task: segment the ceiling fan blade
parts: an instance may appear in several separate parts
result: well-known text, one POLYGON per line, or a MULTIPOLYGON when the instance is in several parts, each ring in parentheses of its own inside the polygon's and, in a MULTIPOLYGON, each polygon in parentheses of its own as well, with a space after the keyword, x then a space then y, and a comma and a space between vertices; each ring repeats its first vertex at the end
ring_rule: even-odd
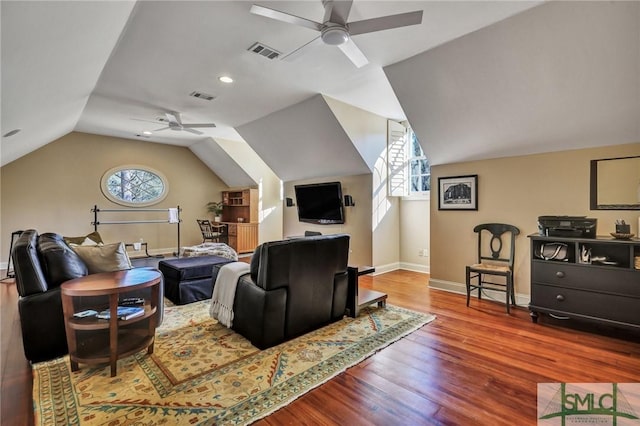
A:
POLYGON ((349 41, 345 43, 338 46, 342 52, 346 55, 357 68, 360 68, 369 63, 367 58, 354 42, 351 38, 349 41))
POLYGON ((250 11, 251 13, 273 19, 283 22, 296 25, 301 26, 312 29, 317 31, 321 30, 323 25, 319 23, 303 18, 299 17, 272 9, 261 6, 256 5, 252 5, 250 11))
POLYGON ((156 124, 160 124, 161 122, 157 120, 149 120, 143 119, 131 118, 131 120, 136 121, 147 122, 156 124))
POLYGON ((153 130, 154 132, 170 129, 170 127, 168 126, 166 127, 165 127, 153 130))
POLYGON ((310 41, 304 44, 300 47, 283 56, 281 56, 280 60, 292 61, 299 57, 303 51, 312 46, 323 44, 320 35, 310 41))
POLYGON ((423 11, 418 11, 399 14, 353 22, 348 24, 348 29, 351 36, 361 34, 408 26, 421 24, 422 20, 423 11))
POLYGON ((347 21, 353 1, 351 0, 327 0, 322 2, 325 4, 325 18, 323 23, 329 22, 344 25, 348 22, 347 21))
POLYGON ((188 124, 182 124, 183 128, 212 128, 217 126, 213 123, 190 123, 188 124))
POLYGON ((185 127, 183 127, 182 130, 189 132, 194 134, 201 135, 204 133, 202 132, 191 128, 185 127))

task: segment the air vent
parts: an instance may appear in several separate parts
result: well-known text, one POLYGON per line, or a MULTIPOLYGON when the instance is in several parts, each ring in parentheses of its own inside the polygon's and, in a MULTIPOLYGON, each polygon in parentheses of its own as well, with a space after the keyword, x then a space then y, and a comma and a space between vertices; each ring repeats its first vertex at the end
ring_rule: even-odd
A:
POLYGON ((194 91, 189 94, 189 96, 190 96, 205 100, 210 101, 216 98, 215 97, 215 96, 201 92, 195 91, 194 91))
POLYGON ((261 43, 255 42, 248 50, 265 57, 269 59, 275 59, 279 57, 281 53, 261 43))

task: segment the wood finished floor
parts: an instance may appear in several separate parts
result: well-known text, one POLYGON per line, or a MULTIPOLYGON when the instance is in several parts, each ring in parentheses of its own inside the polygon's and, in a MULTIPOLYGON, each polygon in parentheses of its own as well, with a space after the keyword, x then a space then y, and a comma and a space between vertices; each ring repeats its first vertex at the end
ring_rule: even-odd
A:
MULTIPOLYGON (((537 382, 640 382, 640 336, 636 333, 620 333, 602 328, 597 334, 558 326, 545 318, 538 325, 531 323, 526 309, 517 309, 507 316, 503 305, 486 300, 473 300, 467 309, 463 295, 428 289, 427 275, 405 271, 397 271, 373 277, 361 277, 361 286, 389 293, 388 303, 418 311, 435 313, 435 321, 386 348, 259 422, 255 425, 412 425, 431 424, 456 425, 535 425, 537 382)), ((4 426, 33 424, 30 369, 22 354, 16 301, 15 284, 0 283, 2 332, 2 415, 0 423, 4 426)))

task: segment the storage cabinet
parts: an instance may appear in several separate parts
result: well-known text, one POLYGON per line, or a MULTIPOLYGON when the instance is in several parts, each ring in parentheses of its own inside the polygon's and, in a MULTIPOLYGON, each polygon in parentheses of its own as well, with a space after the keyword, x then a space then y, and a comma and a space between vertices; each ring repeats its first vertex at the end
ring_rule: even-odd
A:
POLYGON ((608 237, 599 237, 592 239, 580 238, 548 237, 535 234, 529 236, 531 243, 531 301, 529 307, 532 321, 536 322, 539 314, 544 313, 566 318, 574 318, 630 328, 640 328, 640 239, 618 240, 608 237), (562 260, 544 260, 540 254, 544 245, 551 243, 566 244, 567 252, 562 260))
POLYGON ((252 252, 258 244, 258 189, 248 188, 239 190, 227 191, 222 192, 223 211, 222 214, 222 222, 226 224, 228 228, 228 245, 239 253, 243 253, 252 252))

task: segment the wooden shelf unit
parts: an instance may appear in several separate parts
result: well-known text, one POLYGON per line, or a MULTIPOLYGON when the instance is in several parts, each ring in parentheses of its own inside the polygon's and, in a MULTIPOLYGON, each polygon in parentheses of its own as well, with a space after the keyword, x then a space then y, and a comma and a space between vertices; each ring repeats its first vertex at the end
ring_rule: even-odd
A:
POLYGON ((223 207, 222 216, 222 222, 226 224, 228 228, 228 245, 239 253, 243 253, 252 252, 258 244, 258 190, 253 188, 246 188, 237 190, 223 191, 222 196, 223 207))
POLYGON ((161 302, 160 297, 161 274, 157 271, 139 268, 130 270, 93 274, 65 282, 61 287, 61 295, 71 370, 77 371, 80 363, 95 364, 110 363, 111 377, 117 376, 116 364, 119 358, 131 355, 145 348, 148 354, 153 353, 155 331, 158 321, 158 307, 161 302), (127 320, 117 319, 116 311, 120 297, 128 293, 151 287, 150 298, 143 304, 144 314, 127 320), (112 314, 109 320, 99 319, 95 317, 77 318, 72 316, 77 312, 75 298, 95 301, 95 305, 90 308, 99 311, 108 308, 112 314))

